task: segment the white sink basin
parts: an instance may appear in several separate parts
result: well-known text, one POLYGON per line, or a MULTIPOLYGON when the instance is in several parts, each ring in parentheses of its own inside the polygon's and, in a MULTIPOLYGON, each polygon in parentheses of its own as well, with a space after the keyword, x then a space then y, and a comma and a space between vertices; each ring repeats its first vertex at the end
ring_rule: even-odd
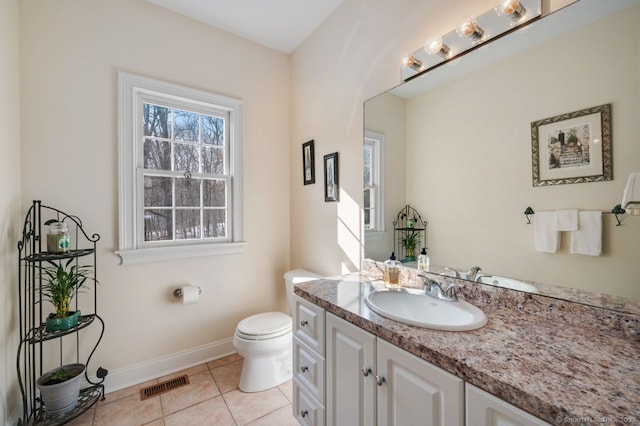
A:
POLYGON ((411 289, 403 289, 399 291, 373 291, 366 296, 365 302, 370 309, 380 315, 406 324, 438 330, 453 331, 464 331, 473 330, 483 327, 487 322, 486 315, 478 308, 464 301, 446 301, 425 295, 423 291, 411 289))

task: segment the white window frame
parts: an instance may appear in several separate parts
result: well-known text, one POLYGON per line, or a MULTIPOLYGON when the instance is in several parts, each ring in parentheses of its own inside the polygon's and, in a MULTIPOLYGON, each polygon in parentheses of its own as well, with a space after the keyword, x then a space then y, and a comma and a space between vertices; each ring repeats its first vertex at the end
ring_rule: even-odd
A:
POLYGON ((242 173, 242 101, 123 72, 118 72, 119 188, 119 250, 115 252, 120 256, 122 264, 154 262, 202 256, 241 253, 246 245, 243 241, 243 196, 242 173), (171 241, 157 244, 150 244, 144 241, 143 205, 143 179, 141 171, 143 155, 142 143, 137 143, 137 131, 142 128, 142 103, 154 103, 159 101, 176 108, 183 108, 191 111, 202 112, 209 108, 213 108, 226 111, 229 115, 229 152, 228 173, 231 177, 228 210, 230 216, 231 226, 229 238, 223 242, 214 242, 208 239, 171 241))
MULTIPOLYGON (((367 238, 371 238, 382 237, 386 231, 385 226, 385 200, 384 177, 385 170, 384 163, 384 135, 373 131, 365 130, 364 135, 364 144, 372 145, 372 163, 371 168, 373 184, 369 188, 373 189, 375 194, 373 207, 375 211, 373 228, 365 230, 367 238)), ((368 187, 364 185, 364 190, 368 187)))

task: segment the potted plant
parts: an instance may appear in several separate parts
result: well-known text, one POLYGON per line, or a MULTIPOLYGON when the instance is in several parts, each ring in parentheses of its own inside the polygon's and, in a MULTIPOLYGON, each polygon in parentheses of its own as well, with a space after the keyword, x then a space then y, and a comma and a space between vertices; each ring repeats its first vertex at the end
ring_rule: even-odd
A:
POLYGON ((82 375, 86 369, 84 364, 77 363, 64 365, 53 369, 40 376, 36 383, 39 390, 44 407, 48 413, 56 415, 65 413, 72 410, 77 405, 79 394, 82 375))
POLYGON ((69 329, 77 325, 78 319, 80 315, 80 311, 70 311, 70 304, 72 299, 77 292, 83 288, 88 279, 97 283, 92 273, 92 265, 78 265, 74 263, 75 259, 71 258, 64 263, 49 262, 49 265, 40 267, 40 276, 42 280, 41 289, 42 299, 47 300, 52 303, 56 311, 48 316, 46 320, 46 331, 56 331, 69 329))
POLYGON ((405 256, 404 261, 408 262, 416 260, 416 250, 419 243, 420 239, 419 233, 414 231, 409 233, 409 232, 405 233, 403 238, 401 240, 402 245, 405 250, 405 256))

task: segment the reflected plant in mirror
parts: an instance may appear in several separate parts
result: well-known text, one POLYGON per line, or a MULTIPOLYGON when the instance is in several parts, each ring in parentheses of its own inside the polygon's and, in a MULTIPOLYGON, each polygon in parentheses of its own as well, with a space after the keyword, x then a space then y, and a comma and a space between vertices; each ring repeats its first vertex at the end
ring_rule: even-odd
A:
POLYGON ((384 187, 394 189, 385 195, 384 235, 365 233, 364 257, 383 262, 394 245, 393 214, 410 202, 429 223, 428 239, 419 244, 430 247, 431 273, 448 268, 463 277, 474 264, 482 267, 479 282, 532 291, 577 302, 629 312, 640 312, 640 264, 637 260, 640 249, 640 219, 625 214, 618 228, 613 215, 603 215, 601 256, 570 254, 571 232, 560 232, 561 244, 556 253, 541 253, 534 250, 533 226, 528 226, 522 211, 532 205, 537 211, 570 209, 607 211, 620 202, 627 177, 640 169, 640 124, 640 86, 638 82, 640 55, 640 6, 638 0, 601 1, 580 0, 468 53, 365 102, 365 130, 382 134, 387 142, 383 154, 385 158, 384 187), (613 157, 615 172, 612 181, 541 187, 532 186, 531 122, 593 105, 610 104, 612 113, 613 157))

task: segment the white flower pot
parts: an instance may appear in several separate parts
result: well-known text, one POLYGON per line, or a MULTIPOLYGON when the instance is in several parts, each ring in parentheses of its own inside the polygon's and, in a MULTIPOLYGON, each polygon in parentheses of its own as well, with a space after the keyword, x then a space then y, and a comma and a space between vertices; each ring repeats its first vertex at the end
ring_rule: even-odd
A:
POLYGON ((68 364, 56 368, 45 373, 36 382, 38 388, 46 411, 53 415, 62 414, 72 410, 77 405, 79 394, 81 381, 85 368, 84 364, 68 364), (73 377, 62 382, 49 384, 53 375, 63 369, 73 377))

